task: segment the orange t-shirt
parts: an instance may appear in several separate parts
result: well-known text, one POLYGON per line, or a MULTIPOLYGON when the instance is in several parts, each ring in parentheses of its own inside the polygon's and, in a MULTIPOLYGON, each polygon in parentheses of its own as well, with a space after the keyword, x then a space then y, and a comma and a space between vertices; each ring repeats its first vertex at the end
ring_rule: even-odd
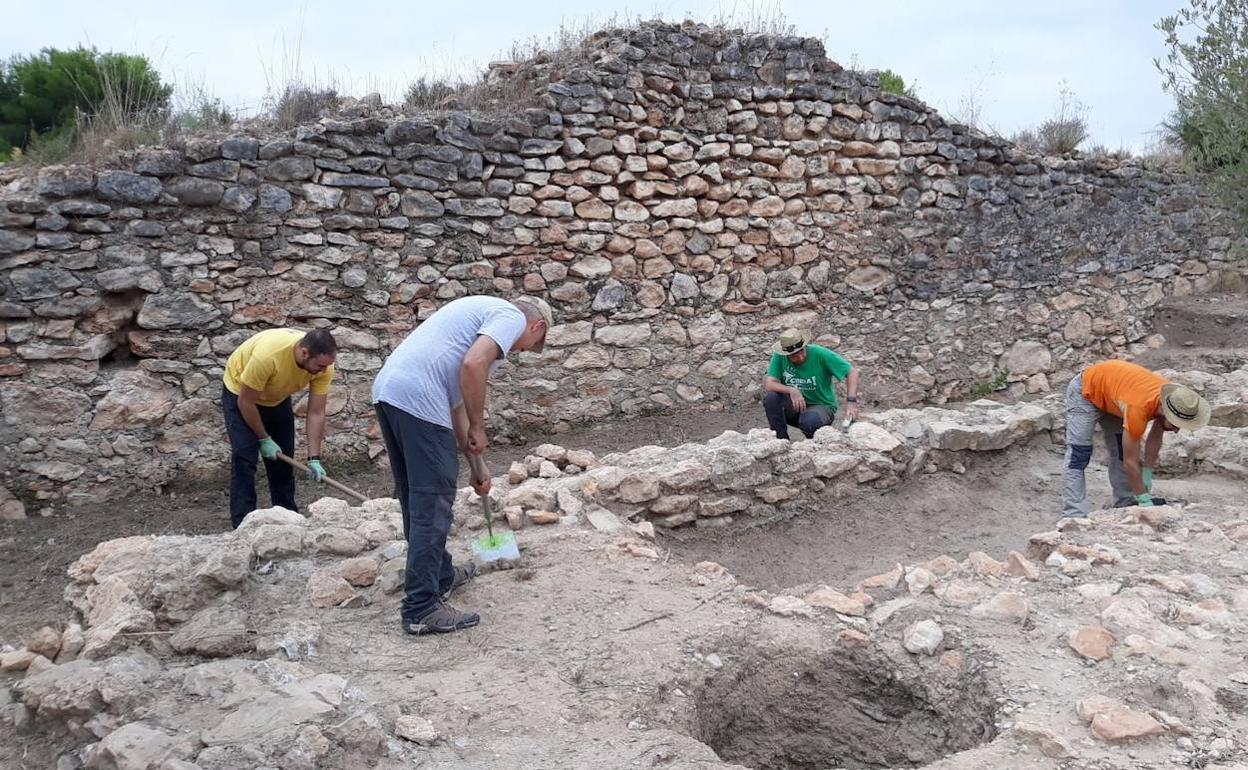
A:
POLYGON ((1118 360, 1111 360, 1088 366, 1083 373, 1083 396, 1100 410, 1123 418, 1125 431, 1137 441, 1142 439, 1148 424, 1154 417, 1160 404, 1160 387, 1169 381, 1138 364, 1118 360))

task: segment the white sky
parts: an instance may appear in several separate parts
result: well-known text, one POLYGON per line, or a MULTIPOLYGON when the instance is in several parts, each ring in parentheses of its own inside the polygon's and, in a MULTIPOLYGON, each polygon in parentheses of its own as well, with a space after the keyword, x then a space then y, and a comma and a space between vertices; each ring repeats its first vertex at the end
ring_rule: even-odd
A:
POLYGON ((1173 105, 1151 61, 1164 53, 1162 36, 1152 25, 1186 4, 1185 0, 956 0, 949 2, 878 0, 676 0, 669 5, 625 0, 471 0, 467 2, 300 0, 222 0, 182 4, 166 0, 60 1, 10 3, 0 27, 0 57, 31 53, 44 46, 71 47, 82 42, 107 50, 147 54, 167 78, 184 88, 200 87, 248 115, 260 107, 271 81, 275 87, 293 75, 357 95, 376 89, 390 100, 400 99, 408 84, 421 74, 443 77, 478 72, 490 60, 504 58, 514 41, 555 35, 561 27, 599 26, 614 16, 684 18, 704 19, 784 16, 799 34, 823 38, 830 57, 849 67, 892 69, 916 87, 919 96, 948 115, 969 97, 980 105, 981 123, 1006 134, 1037 124, 1054 113, 1063 81, 1085 106, 1093 143, 1144 150, 1173 105))

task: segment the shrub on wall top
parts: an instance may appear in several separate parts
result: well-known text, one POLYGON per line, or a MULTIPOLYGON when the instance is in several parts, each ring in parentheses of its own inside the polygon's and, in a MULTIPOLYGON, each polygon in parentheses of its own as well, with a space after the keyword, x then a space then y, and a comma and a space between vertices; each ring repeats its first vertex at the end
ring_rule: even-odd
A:
POLYGON ((81 47, 73 50, 46 48, 36 55, 14 57, 0 69, 0 148, 0 152, 7 147, 27 148, 37 137, 50 141, 67 139, 84 121, 101 120, 123 123, 142 115, 166 111, 173 88, 164 84, 145 56, 101 52, 81 47))

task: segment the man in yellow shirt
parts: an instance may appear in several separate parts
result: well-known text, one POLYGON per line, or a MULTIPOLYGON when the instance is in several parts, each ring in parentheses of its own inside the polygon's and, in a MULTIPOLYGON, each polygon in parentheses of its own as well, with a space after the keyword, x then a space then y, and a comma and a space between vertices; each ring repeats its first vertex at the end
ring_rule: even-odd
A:
POLYGON ((273 505, 296 511, 294 474, 290 466, 276 459, 279 451, 290 457, 295 454, 295 430, 291 396, 310 387, 307 415, 308 472, 313 481, 319 481, 326 475, 319 457, 324 430, 327 397, 333 377, 337 348, 334 338, 327 330, 317 329, 305 333, 297 329, 277 328, 257 333, 238 347, 228 359, 223 379, 222 406, 232 453, 230 504, 232 525, 236 529, 247 514, 256 508, 255 476, 257 451, 263 457, 273 505))

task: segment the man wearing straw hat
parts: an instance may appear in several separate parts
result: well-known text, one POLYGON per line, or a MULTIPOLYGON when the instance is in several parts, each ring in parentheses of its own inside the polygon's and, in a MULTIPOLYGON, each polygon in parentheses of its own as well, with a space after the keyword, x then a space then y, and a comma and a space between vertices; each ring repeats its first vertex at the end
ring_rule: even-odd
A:
POLYGON ((846 382, 847 417, 851 420, 857 418, 859 371, 834 351, 810 342, 811 334, 808 330, 786 329, 773 347, 768 371, 764 383, 764 408, 769 426, 780 439, 789 439, 788 426, 798 427, 807 438, 811 438, 818 429, 833 423, 838 409, 835 381, 846 382))
POLYGON ((1109 473, 1115 507, 1153 505, 1152 478, 1166 431, 1197 430, 1209 423, 1210 407, 1206 400, 1191 389, 1175 384, 1139 365, 1119 360, 1109 360, 1089 366, 1069 383, 1066 396, 1066 459, 1063 480, 1063 516, 1083 518, 1088 515, 1085 470, 1091 458, 1094 427, 1100 423, 1109 456, 1109 473))
MULTIPOLYGON (((445 603, 451 592, 476 576, 476 564, 454 565, 446 548, 458 478, 458 452, 480 456, 488 445, 484 422, 487 380, 510 351, 541 351, 553 318, 549 304, 537 297, 522 297, 513 302, 490 296, 468 296, 446 304, 423 322, 389 355, 372 386, 372 398, 391 467, 408 545, 401 616, 402 629, 409 634, 449 633, 478 625, 479 614, 461 611, 445 603)), ((479 495, 489 494, 489 478, 472 481, 479 495)))

